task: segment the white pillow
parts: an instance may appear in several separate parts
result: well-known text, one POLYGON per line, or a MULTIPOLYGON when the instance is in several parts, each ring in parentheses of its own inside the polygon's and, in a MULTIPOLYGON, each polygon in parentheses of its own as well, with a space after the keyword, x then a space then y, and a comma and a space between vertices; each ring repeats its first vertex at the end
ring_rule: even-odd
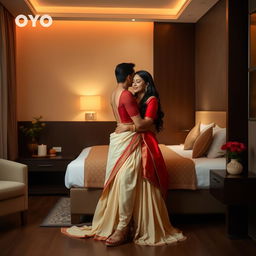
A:
POLYGON ((217 126, 213 128, 213 140, 211 145, 208 151, 207 156, 209 158, 213 158, 222 157, 225 153, 225 151, 223 150, 221 150, 221 146, 226 143, 226 128, 222 128, 216 125, 217 126))
POLYGON ((214 128, 213 129, 213 133, 219 131, 219 130, 223 130, 224 129, 226 132, 226 128, 223 128, 221 127, 216 124, 214 128))
POLYGON ((215 123, 206 124, 200 123, 200 133, 201 133, 211 127, 214 127, 215 123))

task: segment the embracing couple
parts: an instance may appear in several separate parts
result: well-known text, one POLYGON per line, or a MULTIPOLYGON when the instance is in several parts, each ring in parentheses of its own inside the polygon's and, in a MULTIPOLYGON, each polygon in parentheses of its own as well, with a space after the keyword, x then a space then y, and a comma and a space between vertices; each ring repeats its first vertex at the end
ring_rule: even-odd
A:
POLYGON ((134 71, 134 64, 130 63, 121 63, 116 66, 115 73, 117 81, 117 88, 112 92, 111 103, 112 108, 117 124, 116 131, 110 135, 110 141, 104 188, 98 203, 96 209, 93 219, 92 226, 62 228, 62 233, 72 237, 92 237, 98 240, 103 240, 107 246, 116 246, 131 240, 140 245, 161 245, 173 243, 187 239, 182 232, 172 226, 169 220, 168 212, 165 203, 165 198, 167 194, 168 184, 168 175, 164 161, 155 136, 155 132, 159 132, 163 125, 163 113, 161 109, 159 96, 154 84, 152 76, 146 71, 134 71), (127 89, 132 86, 133 94, 127 89))

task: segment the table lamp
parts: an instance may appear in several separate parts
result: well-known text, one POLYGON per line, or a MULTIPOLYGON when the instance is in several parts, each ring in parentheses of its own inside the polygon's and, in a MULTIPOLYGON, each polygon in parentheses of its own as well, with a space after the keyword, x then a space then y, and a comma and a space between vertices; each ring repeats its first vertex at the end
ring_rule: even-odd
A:
POLYGON ((97 119, 96 116, 96 110, 100 110, 101 108, 101 101, 100 96, 96 95, 87 95, 85 96, 81 96, 80 99, 80 109, 86 111, 85 114, 85 120, 88 121, 94 121, 97 119))

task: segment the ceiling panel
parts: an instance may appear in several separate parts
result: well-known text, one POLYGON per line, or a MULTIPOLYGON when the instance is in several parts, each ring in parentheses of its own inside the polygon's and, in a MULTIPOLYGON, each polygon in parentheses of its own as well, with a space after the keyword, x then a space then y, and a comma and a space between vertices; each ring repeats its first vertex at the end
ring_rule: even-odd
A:
POLYGON ((53 19, 70 20, 101 20, 124 21, 135 19, 137 21, 151 21, 174 22, 196 22, 211 8, 219 1, 217 0, 10 0, 0 0, 1 3, 15 16, 22 14, 28 15, 29 14, 47 14, 51 15, 53 19))
POLYGON ((74 6, 83 7, 100 7, 131 8, 174 8, 180 0, 110 0, 112 1, 104 0, 38 0, 39 3, 43 5, 60 6, 74 6))

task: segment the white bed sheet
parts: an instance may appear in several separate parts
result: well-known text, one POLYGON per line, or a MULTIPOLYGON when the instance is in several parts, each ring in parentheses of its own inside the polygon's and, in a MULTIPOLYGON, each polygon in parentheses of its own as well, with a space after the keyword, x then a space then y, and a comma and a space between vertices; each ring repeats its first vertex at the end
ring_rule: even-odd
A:
POLYGON ((91 147, 86 147, 88 148, 83 149, 79 156, 68 164, 65 175, 65 185, 67 188, 76 187, 84 187, 84 163, 91 149, 91 147))
MULTIPOLYGON (((216 158, 212 159, 205 157, 192 159, 192 150, 183 150, 183 145, 172 145, 167 147, 184 157, 190 158, 194 161, 197 179, 197 187, 200 189, 209 189, 209 177, 210 169, 226 169, 226 158, 216 158)), ((65 185, 67 188, 76 187, 84 187, 84 164, 85 160, 89 153, 92 147, 88 147, 83 149, 79 156, 68 165, 66 170, 65 179, 65 185)))

